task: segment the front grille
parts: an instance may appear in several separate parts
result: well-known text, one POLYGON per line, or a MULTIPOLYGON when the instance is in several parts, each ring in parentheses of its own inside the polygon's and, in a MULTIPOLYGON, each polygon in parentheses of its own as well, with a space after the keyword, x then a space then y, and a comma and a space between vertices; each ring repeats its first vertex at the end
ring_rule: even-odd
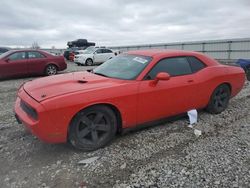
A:
POLYGON ((37 120, 38 118, 38 117, 37 113, 35 109, 31 107, 22 100, 21 99, 20 106, 24 112, 25 112, 34 119, 37 120))

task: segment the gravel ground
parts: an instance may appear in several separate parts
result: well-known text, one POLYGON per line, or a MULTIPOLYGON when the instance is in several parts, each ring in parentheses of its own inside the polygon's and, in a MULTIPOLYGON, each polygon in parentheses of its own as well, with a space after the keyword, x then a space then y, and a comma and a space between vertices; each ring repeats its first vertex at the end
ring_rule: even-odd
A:
MULTIPOLYGON (((18 125, 13 115, 13 107, 17 89, 23 82, 34 78, 23 78, 19 79, 0 81, 0 165, 0 187, 122 187, 195 187, 250 187, 250 181, 250 83, 246 82, 245 87, 239 95, 231 100, 228 109, 219 115, 211 115, 203 111, 199 112, 199 120, 196 128, 202 131, 202 136, 196 137, 192 129, 187 128, 188 120, 184 118, 139 131, 118 136, 110 145, 102 149, 88 153, 75 150, 65 144, 52 145, 43 143, 26 131, 22 125, 18 125), (78 161, 92 157, 99 157, 96 161, 89 164, 78 164, 78 161)), ((68 71, 84 70, 90 67, 78 67, 69 62, 68 71)))

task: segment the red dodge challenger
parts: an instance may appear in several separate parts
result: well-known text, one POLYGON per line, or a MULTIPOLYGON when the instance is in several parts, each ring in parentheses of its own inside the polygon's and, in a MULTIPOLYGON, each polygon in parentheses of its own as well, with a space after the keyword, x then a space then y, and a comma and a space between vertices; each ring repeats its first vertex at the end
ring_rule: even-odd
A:
POLYGON ((67 141, 77 148, 87 151, 94 150, 104 146, 114 138, 117 132, 165 119, 165 118, 184 113, 191 109, 206 109, 211 113, 219 113, 226 109, 230 98, 234 96, 242 89, 245 79, 244 71, 240 67, 221 65, 216 61, 200 53, 186 51, 148 50, 143 51, 134 51, 114 57, 98 67, 90 71, 71 73, 38 79, 26 83, 19 89, 17 99, 15 105, 15 111, 16 117, 19 123, 23 123, 30 131, 40 139, 49 143, 62 143, 67 141))

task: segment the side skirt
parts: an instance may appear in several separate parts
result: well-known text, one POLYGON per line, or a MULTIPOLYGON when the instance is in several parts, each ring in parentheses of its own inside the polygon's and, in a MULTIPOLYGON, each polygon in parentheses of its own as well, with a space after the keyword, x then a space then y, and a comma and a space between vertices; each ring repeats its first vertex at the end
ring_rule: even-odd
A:
POLYGON ((135 132, 143 129, 150 128, 150 127, 162 125, 164 123, 175 121, 181 119, 187 118, 188 117, 186 113, 184 113, 174 116, 169 117, 160 119, 158 120, 148 122, 141 124, 139 124, 135 126, 127 128, 124 128, 121 130, 121 134, 126 134, 130 132, 135 132))

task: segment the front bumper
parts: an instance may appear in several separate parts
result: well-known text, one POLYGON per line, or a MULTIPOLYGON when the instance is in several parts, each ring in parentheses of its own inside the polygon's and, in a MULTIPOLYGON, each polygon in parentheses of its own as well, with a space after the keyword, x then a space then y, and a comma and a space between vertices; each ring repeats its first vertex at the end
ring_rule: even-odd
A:
POLYGON ((41 140, 48 143, 59 143, 66 142, 67 138, 67 135, 61 133, 60 131, 54 123, 50 118, 50 115, 43 106, 43 105, 39 103, 32 98, 21 88, 19 92, 18 91, 18 96, 16 100, 14 110, 16 119, 19 124, 22 123, 30 132, 41 140), (25 103, 37 111, 38 117, 39 118, 35 119, 22 109, 21 105, 21 101, 25 102, 25 103))
POLYGON ((80 57, 78 57, 74 59, 74 63, 78 64, 85 65, 86 58, 80 57))

